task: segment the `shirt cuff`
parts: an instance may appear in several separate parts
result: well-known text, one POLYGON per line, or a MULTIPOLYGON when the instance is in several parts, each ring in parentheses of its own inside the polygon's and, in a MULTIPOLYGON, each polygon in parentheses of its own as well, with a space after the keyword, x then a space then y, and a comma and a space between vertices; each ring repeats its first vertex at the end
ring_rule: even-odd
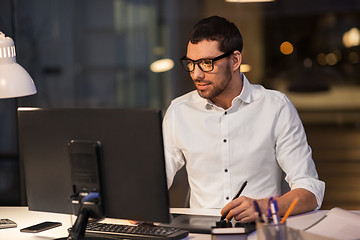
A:
POLYGON ((317 203, 317 207, 315 210, 321 209, 320 208, 321 206, 323 201, 325 190, 325 182, 322 181, 317 179, 307 178, 306 178, 296 181, 296 183, 292 184, 291 189, 303 188, 309 191, 315 195, 317 203))

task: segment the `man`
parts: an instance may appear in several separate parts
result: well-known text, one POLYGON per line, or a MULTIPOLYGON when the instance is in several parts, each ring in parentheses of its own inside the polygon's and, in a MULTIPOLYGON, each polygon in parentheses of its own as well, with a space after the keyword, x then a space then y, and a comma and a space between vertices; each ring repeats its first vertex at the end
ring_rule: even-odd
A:
POLYGON ((240 71, 242 57, 241 53, 243 45, 241 34, 235 25, 222 17, 214 16, 198 22, 190 34, 186 56, 181 59, 184 69, 189 72, 197 89, 172 101, 165 115, 163 124, 166 166, 169 188, 178 169, 186 164, 190 189, 190 207, 199 208, 223 208, 221 214, 228 212, 226 219, 234 218, 242 222, 255 221, 254 198, 258 201, 263 212, 267 210, 269 197, 275 197, 279 207, 279 214, 283 215, 294 199, 298 197, 298 202, 292 213, 297 214, 312 210, 320 207, 323 199, 325 184, 319 180, 301 121, 294 107, 286 96, 279 92, 266 89, 259 85, 252 85, 240 71), (285 179, 292 190, 281 196, 282 172, 286 173, 285 179), (241 186, 247 180, 247 185, 239 198, 232 200, 241 186))

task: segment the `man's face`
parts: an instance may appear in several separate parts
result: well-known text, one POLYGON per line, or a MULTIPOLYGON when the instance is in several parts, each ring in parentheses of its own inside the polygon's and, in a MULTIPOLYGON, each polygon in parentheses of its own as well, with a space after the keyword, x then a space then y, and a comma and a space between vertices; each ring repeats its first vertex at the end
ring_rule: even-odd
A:
MULTIPOLYGON (((190 72, 190 75, 193 80, 197 90, 200 96, 207 99, 213 99, 221 95, 228 86, 232 78, 232 75, 228 56, 213 63, 215 68, 209 72, 203 72, 196 64, 194 72, 190 72)), ((196 44, 188 43, 187 53, 186 57, 192 60, 205 59, 211 59, 219 56, 223 54, 218 48, 218 41, 210 41, 204 40, 196 44)))

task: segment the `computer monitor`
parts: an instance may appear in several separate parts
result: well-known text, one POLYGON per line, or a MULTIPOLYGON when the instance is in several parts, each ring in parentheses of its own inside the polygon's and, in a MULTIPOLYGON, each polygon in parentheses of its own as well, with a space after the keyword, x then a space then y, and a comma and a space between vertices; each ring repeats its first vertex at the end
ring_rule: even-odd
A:
POLYGON ((162 119, 160 111, 152 110, 120 109, 57 109, 35 108, 18 108, 20 156, 24 165, 26 190, 29 210, 63 213, 72 213, 69 197, 73 194, 69 147, 71 140, 100 142, 102 153, 100 160, 101 197, 104 217, 166 223, 170 222, 168 193, 165 169, 161 123, 162 119))

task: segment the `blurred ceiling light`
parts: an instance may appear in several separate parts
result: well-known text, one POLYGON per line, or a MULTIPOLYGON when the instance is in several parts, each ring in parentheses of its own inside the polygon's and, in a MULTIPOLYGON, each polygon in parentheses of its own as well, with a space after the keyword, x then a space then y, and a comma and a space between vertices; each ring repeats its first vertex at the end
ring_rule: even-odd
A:
POLYGON ((350 52, 348 56, 348 59, 350 63, 355 64, 359 63, 359 54, 356 52, 350 52))
POLYGON ((326 65, 326 58, 325 60, 326 56, 325 53, 321 53, 317 55, 317 62, 321 65, 323 66, 326 65))
POLYGON ((7 98, 20 97, 34 94, 37 92, 33 81, 31 77, 24 68, 21 67, 16 61, 16 55, 14 41, 10 37, 6 37, 1 31, 0 33, 0 98, 7 98))
POLYGON ((169 71, 170 70, 174 67, 174 61, 170 59, 161 59, 154 62, 150 65, 150 69, 151 71, 156 73, 169 71))
POLYGON ((312 62, 311 58, 308 57, 304 59, 304 67, 307 68, 311 68, 312 66, 312 62))
POLYGON ((247 64, 241 64, 240 69, 241 72, 244 73, 252 71, 251 70, 251 65, 247 64))
POLYGON ((338 61, 338 58, 336 54, 332 52, 332 53, 327 54, 325 57, 326 63, 331 66, 335 65, 338 61))
POLYGON ((350 47, 359 46, 360 44, 360 31, 359 29, 354 27, 355 28, 352 28, 348 31, 343 34, 342 41, 345 47, 350 48, 350 47))
POLYGON ((269 2, 273 2, 276 0, 226 0, 226 2, 241 3, 254 3, 269 2))
POLYGON ((284 41, 280 46, 280 50, 282 54, 286 55, 290 55, 294 50, 293 45, 288 41, 284 41))

